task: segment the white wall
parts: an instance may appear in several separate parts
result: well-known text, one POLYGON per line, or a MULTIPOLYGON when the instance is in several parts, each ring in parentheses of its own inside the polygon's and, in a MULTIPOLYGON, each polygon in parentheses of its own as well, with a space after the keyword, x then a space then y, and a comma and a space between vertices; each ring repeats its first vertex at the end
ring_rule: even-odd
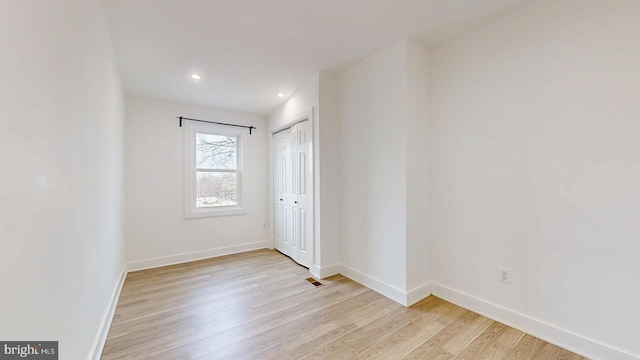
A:
POLYGON ((424 46, 408 38, 406 42, 407 70, 407 91, 406 95, 407 123, 406 133, 407 138, 406 151, 407 162, 406 175, 407 188, 406 201, 406 229, 407 244, 406 248, 407 268, 406 288, 408 292, 415 292, 415 301, 430 294, 429 283, 430 278, 428 262, 424 260, 429 257, 428 248, 428 232, 430 220, 428 216, 428 176, 427 172, 428 150, 427 142, 428 114, 428 74, 429 52, 424 46))
POLYGON ((268 132, 266 119, 260 116, 230 112, 132 96, 126 96, 126 174, 125 179, 127 259, 132 269, 154 266, 264 247, 268 246, 268 229, 262 226, 267 225, 268 163, 267 144, 268 132), (248 215, 239 215, 184 219, 184 130, 178 126, 177 116, 181 116, 235 124, 257 126, 250 136, 247 129, 243 141, 243 151, 244 175, 247 180, 246 194, 248 215))
POLYGON ((2 256, 0 263, 0 340, 58 340, 60 348, 60 357, 66 359, 87 359, 92 352, 115 289, 123 270, 122 235, 123 98, 112 47, 99 2, 72 0, 59 1, 7 0, 0 3, 0 42, 3 50, 0 59, 0 126, 0 163, 4 164, 0 177, 0 244, 2 256))
POLYGON ((401 303, 410 305, 430 294, 428 263, 425 259, 428 255, 427 182, 427 148, 426 137, 428 114, 428 67, 429 53, 424 46, 409 38, 404 38, 392 45, 360 61, 341 74, 339 81, 339 99, 341 142, 339 159, 341 166, 339 186, 341 193, 341 216, 343 220, 340 228, 342 272, 401 303))
POLYGON ((317 262, 324 268, 329 269, 325 274, 333 274, 339 269, 335 266, 340 263, 340 231, 342 218, 341 213, 342 202, 341 197, 341 178, 340 174, 341 148, 341 140, 339 110, 339 80, 337 76, 322 71, 319 75, 319 104, 318 108, 319 144, 319 170, 318 175, 320 183, 319 191, 320 231, 322 246, 317 252, 320 257, 317 262))
POLYGON ((345 220, 341 226, 341 258, 345 274, 355 278, 358 274, 401 292, 406 289, 406 168, 406 97, 407 83, 406 42, 400 41, 354 65, 341 74, 339 92, 341 128, 341 139, 342 215, 345 220))
POLYGON ((597 359, 629 359, 633 357, 608 351, 597 342, 640 357, 640 321, 638 276, 640 272, 640 160, 640 65, 640 2, 633 0, 538 0, 520 10, 434 49, 431 67, 429 145, 429 183, 433 281, 448 288, 433 291, 464 299, 473 307, 487 309, 561 345, 597 359), (511 268, 512 285, 497 282, 497 266, 511 268))
MULTIPOLYGON (((272 112, 268 117, 268 125, 270 130, 277 129, 285 125, 294 120, 296 116, 309 111, 313 108, 317 110, 319 103, 319 84, 320 74, 316 73, 308 79, 281 105, 272 112)), ((314 136, 316 135, 319 122, 314 123, 314 136)), ((314 152, 318 153, 315 148, 319 144, 314 144, 314 152)))

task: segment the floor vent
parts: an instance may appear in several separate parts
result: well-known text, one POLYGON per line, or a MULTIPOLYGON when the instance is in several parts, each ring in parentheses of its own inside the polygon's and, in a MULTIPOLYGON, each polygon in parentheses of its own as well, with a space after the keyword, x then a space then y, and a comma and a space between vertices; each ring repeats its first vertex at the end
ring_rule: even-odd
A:
POLYGON ((307 278, 306 280, 313 285, 317 287, 322 286, 322 284, 320 282, 313 278, 307 278))

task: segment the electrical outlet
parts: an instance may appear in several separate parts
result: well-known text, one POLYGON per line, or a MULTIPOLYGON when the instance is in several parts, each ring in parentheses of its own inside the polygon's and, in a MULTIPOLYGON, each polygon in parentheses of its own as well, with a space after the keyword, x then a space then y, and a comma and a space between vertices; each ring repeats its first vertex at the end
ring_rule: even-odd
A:
POLYGON ((508 284, 512 283, 511 282, 511 270, 503 267, 499 267, 498 270, 498 280, 503 283, 508 284))

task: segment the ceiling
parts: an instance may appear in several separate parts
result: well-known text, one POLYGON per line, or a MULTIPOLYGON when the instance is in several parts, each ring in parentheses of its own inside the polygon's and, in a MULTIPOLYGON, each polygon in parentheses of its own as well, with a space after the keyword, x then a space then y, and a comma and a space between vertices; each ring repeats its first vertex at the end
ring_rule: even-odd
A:
POLYGON ((289 96, 311 75, 321 70, 338 73, 353 62, 389 45, 405 36, 409 36, 428 45, 436 44, 512 11, 531 0, 102 0, 112 38, 125 91, 130 94, 243 112, 265 115, 272 111, 289 96), (201 74, 201 81, 190 78, 193 73, 201 74), (285 93, 285 98, 276 98, 278 92, 285 93))

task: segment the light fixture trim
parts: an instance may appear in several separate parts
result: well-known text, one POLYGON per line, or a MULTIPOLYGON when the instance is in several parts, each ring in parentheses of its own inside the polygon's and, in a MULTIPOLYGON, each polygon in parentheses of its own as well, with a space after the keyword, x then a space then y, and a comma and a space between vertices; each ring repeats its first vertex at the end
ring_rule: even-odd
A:
POLYGON ((202 77, 198 74, 195 74, 195 73, 190 76, 195 80, 200 80, 201 78, 202 77))

